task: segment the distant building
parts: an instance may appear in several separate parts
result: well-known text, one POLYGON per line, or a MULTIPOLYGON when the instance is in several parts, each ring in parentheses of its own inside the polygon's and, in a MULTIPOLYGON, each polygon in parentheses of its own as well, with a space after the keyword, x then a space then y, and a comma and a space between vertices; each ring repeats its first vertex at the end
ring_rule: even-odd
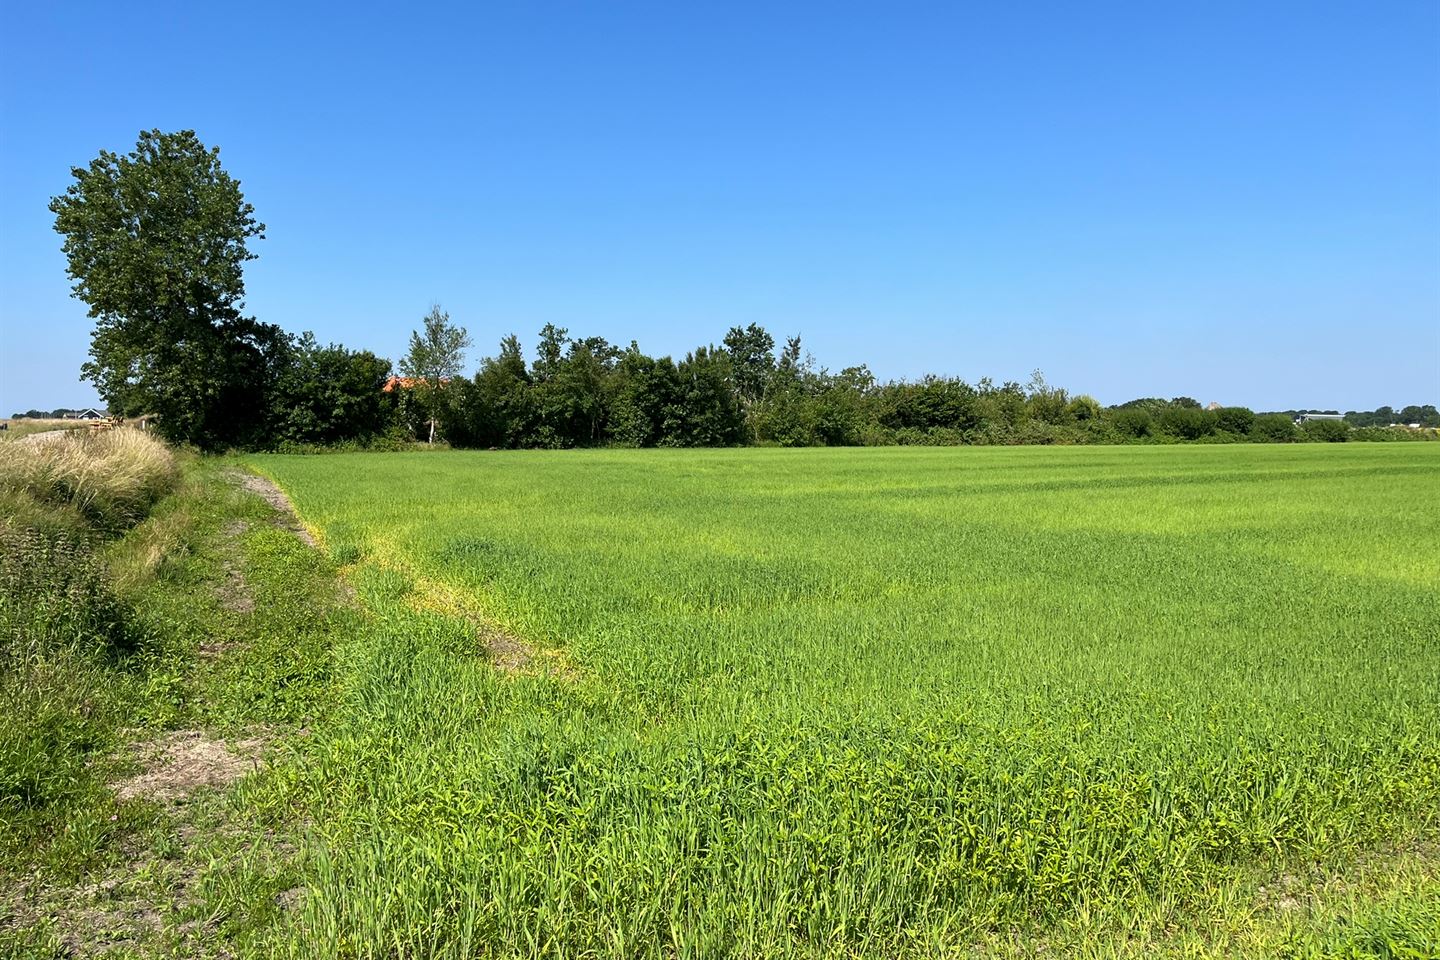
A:
POLYGON ((1305 413, 1301 413, 1294 419, 1297 425, 1315 421, 1331 421, 1344 422, 1344 414, 1305 413))
POLYGON ((88 421, 96 421, 109 419, 107 415, 93 408, 88 408, 83 410, 73 411, 67 417, 67 419, 83 420, 88 421))
POLYGON ((1214 411, 1222 409, 1223 405, 1218 402, 1213 401, 1205 408, 1209 411, 1214 411))
MULTIPOLYGON (((404 389, 408 390, 425 383, 425 378, 405 377, 391 375, 382 386, 382 392, 389 393, 399 389, 404 389)), ((443 386, 449 382, 451 378, 443 378, 438 382, 443 386)))

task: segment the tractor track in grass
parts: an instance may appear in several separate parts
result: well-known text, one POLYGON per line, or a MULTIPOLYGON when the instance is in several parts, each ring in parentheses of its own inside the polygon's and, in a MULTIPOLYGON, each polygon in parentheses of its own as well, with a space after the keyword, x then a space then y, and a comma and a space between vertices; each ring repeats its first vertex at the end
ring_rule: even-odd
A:
POLYGON ((301 523, 293 503, 285 492, 270 479, 257 474, 234 471, 227 476, 242 488, 257 495, 267 502, 277 512, 276 526, 293 533, 308 546, 318 548, 319 542, 312 532, 301 523))
MULTIPOLYGON (((505 676, 523 675, 535 671, 537 659, 545 659, 550 669, 564 675, 573 675, 573 670, 553 651, 537 651, 534 646, 502 629, 474 609, 462 599, 447 595, 437 598, 436 593, 449 594, 453 591, 438 591, 436 582, 422 579, 415 586, 421 597, 420 605, 447 609, 468 621, 476 631, 478 644, 494 668, 505 676)), ((320 545, 316 537, 300 520, 293 501, 274 481, 262 475, 234 470, 227 476, 243 489, 260 497, 276 511, 275 525, 294 534, 307 545, 318 549, 320 545)))
POLYGON ((311 616, 346 607, 346 597, 332 567, 297 560, 298 550, 252 553, 246 535, 261 525, 295 536, 311 551, 319 544, 300 524, 287 498, 270 481, 200 464, 188 467, 195 479, 172 496, 181 502, 156 525, 135 528, 136 554, 164 543, 167 564, 147 567, 149 580, 132 588, 132 598, 150 611, 173 610, 154 622, 184 624, 157 636, 162 697, 175 696, 173 714, 158 719, 141 708, 89 762, 97 787, 71 814, 77 829, 96 835, 86 846, 21 862, 0 883, 0 956, 237 957, 230 924, 257 925, 294 910, 306 892, 297 867, 298 827, 256 819, 235 789, 285 756, 282 739, 309 736, 310 715, 288 716, 270 706, 250 706, 255 672, 272 668, 290 677, 283 653, 250 651, 274 630, 260 625, 266 616, 299 623, 273 611, 291 602, 311 616), (245 883, 248 901, 240 906, 217 902, 212 884, 221 876, 245 883), (260 496, 274 512, 257 523, 251 494, 260 496), (202 602, 196 591, 213 595, 214 604, 202 602))

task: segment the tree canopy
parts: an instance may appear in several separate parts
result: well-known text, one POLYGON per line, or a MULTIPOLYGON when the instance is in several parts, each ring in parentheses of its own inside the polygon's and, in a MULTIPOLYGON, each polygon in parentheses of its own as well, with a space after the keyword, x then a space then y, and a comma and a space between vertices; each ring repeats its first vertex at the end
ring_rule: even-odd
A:
POLYGON ((123 156, 104 150, 86 167, 72 168, 73 183, 50 203, 63 244, 75 296, 86 303, 95 322, 89 360, 81 370, 112 409, 124 414, 155 413, 166 439, 207 447, 257 441, 264 428, 263 392, 284 342, 279 329, 244 316, 243 264, 254 258, 247 241, 265 236, 236 180, 221 167, 218 148, 207 148, 191 130, 172 133, 142 131, 133 151, 123 156))
POLYGON ((1388 429, 1393 423, 1440 427, 1434 404, 1347 413, 1344 419, 1296 427, 1297 411, 1259 415, 1245 407, 1204 407, 1193 397, 1145 397, 1106 409, 1092 397, 1050 385, 1037 369, 1026 384, 936 376, 880 383, 864 364, 832 373, 803 351, 800 335, 786 336, 777 356, 775 337, 757 323, 729 328, 720 346, 697 346, 681 359, 647 356, 633 340, 625 350, 598 336, 578 337, 554 323, 544 324, 528 365, 518 337, 508 335, 472 379, 462 377, 470 335, 437 304, 430 309, 398 365, 404 381, 388 385, 390 363, 372 353, 291 335, 244 315, 244 264, 255 257, 247 244, 265 231, 218 155, 191 131, 147 131, 124 156, 103 150, 51 204, 76 295, 96 322, 84 371, 114 414, 157 414, 156 425, 167 439, 204 448, 366 443, 436 437, 437 428, 452 445, 504 447, 642 446, 1071 443, 1434 439, 1434 432, 1388 429))
POLYGON ((433 444, 438 416, 435 409, 442 403, 442 396, 449 382, 460 375, 464 366, 465 352, 472 344, 465 328, 451 323, 449 315, 436 303, 424 319, 422 330, 412 331, 408 352, 399 364, 402 375, 413 380, 413 388, 424 408, 429 429, 428 438, 433 444))

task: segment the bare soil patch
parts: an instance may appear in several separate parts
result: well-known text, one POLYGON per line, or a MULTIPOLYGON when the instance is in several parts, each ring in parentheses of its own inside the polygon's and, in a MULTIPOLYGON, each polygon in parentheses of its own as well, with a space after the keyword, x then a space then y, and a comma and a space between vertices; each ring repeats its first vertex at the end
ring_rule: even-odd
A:
POLYGON ((281 519, 276 524, 292 532, 310 547, 318 546, 314 536, 300 524, 293 503, 283 491, 272 481, 267 478, 253 474, 236 472, 234 476, 242 488, 258 495, 279 513, 281 519))
POLYGON ((182 730, 169 733, 158 740, 138 745, 136 751, 144 768, 140 773, 112 784, 121 801, 137 797, 172 803, 182 800, 196 790, 205 787, 218 789, 228 786, 258 768, 264 741, 257 737, 236 742, 233 750, 224 741, 208 737, 199 730, 182 730))
POLYGON ((527 644, 512 636, 498 631, 489 631, 481 636, 481 641, 493 666, 502 673, 511 674, 522 672, 531 664, 535 656, 534 650, 527 644))
POLYGON ((22 880, 0 897, 0 929, 34 930, 47 929, 53 937, 52 945, 65 957, 103 956, 114 953, 130 956, 140 953, 159 936, 163 926, 163 913, 159 904, 134 890, 136 872, 148 864, 137 862, 129 865, 124 872, 83 887, 57 889, 45 887, 35 876, 22 880))
MULTIPOLYGON (((231 612, 241 614, 251 614, 255 608, 255 602, 238 561, 235 555, 237 551, 230 550, 223 565, 225 580, 217 586, 217 597, 222 608, 231 612)), ((225 527, 223 532, 228 539, 233 540, 243 534, 248 528, 248 524, 238 520, 232 522, 225 527)), ((202 643, 200 651, 204 654, 206 645, 202 643)))
POLYGON ((180 730, 132 746, 143 770, 111 785, 120 800, 143 798, 163 803, 169 850, 163 851, 133 837, 123 843, 118 861, 88 883, 57 886, 35 872, 0 892, 0 928, 43 932, 40 940, 62 957, 211 955, 205 948, 214 938, 219 917, 178 921, 198 903, 198 883, 206 865, 205 856, 196 854, 197 844, 235 829, 204 802, 185 803, 197 790, 225 788, 256 769, 265 741, 258 737, 242 740, 232 747, 197 730, 180 730))
POLYGON ((575 682, 579 676, 577 669, 568 661, 563 650, 558 648, 538 648, 488 623, 477 623, 479 630, 478 641, 492 667, 507 678, 535 674, 544 674, 569 682, 575 682))

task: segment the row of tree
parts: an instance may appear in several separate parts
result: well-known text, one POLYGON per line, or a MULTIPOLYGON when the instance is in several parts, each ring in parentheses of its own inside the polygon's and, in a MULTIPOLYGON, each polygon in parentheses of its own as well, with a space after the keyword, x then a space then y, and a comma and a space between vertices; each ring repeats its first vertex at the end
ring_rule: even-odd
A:
POLYGON ((623 350, 598 337, 572 338, 566 330, 548 324, 540 333, 535 359, 528 364, 518 339, 508 335, 472 379, 455 377, 411 395, 410 422, 437 422, 451 445, 479 447, 704 446, 758 443, 786 446, 843 445, 1149 442, 1282 442, 1350 439, 1347 424, 1321 421, 1297 427, 1291 414, 1257 414, 1244 406, 1203 409, 1193 398, 1146 398, 1107 408, 1088 395, 1076 395, 1046 382, 1038 370, 1026 385, 930 376, 917 381, 879 382, 864 365, 830 373, 803 354, 799 337, 789 337, 777 353, 775 339, 759 325, 731 328, 720 347, 699 347, 680 361, 647 355, 633 342, 623 350))
POLYGON ((11 419, 62 419, 73 418, 87 412, 87 408, 56 408, 52 410, 41 410, 32 408, 24 412, 18 412, 11 415, 11 419))
POLYGON ((265 230, 213 150, 187 130, 174 134, 142 132, 134 151, 122 156, 103 150, 51 204, 76 294, 95 320, 89 361, 82 368, 114 414, 151 414, 166 439, 205 448, 370 443, 378 438, 448 440, 452 445, 487 447, 664 446, 913 444, 1346 439, 1345 424, 1308 425, 1302 432, 1286 414, 1258 415, 1245 408, 1203 409, 1192 398, 1142 399, 1111 408, 1046 383, 1038 372, 1025 384, 935 377, 881 384, 864 365, 835 372, 817 367, 794 336, 781 346, 758 325, 730 329, 720 346, 698 347, 677 361, 548 325, 540 332, 535 357, 528 361, 517 338, 508 335, 472 378, 461 377, 470 337, 437 306, 414 333, 395 379, 389 361, 372 354, 293 335, 243 314, 243 265, 254 257, 247 245, 265 230))
POLYGON ((1440 427, 1440 411, 1434 404, 1418 405, 1411 404, 1397 410, 1387 405, 1380 407, 1373 411, 1349 411, 1344 414, 1345 422, 1355 427, 1383 427, 1399 425, 1435 428, 1440 427))

